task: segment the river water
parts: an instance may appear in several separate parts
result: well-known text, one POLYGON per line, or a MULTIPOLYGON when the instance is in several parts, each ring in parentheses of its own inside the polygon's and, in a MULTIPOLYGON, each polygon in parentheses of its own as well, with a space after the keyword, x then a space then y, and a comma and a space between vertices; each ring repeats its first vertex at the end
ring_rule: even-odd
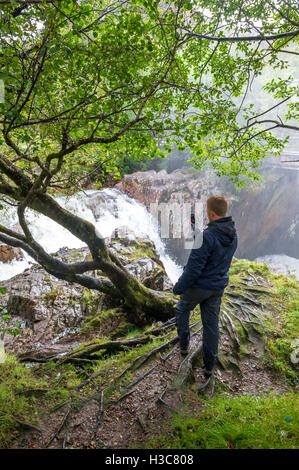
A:
MULTIPOLYGON (((176 282, 182 271, 182 267, 175 263, 165 246, 159 235, 158 223, 142 204, 115 189, 106 188, 102 190, 88 190, 69 197, 56 197, 57 202, 67 210, 93 223, 103 237, 109 237, 114 229, 123 226, 127 226, 134 231, 137 237, 146 235, 153 241, 167 273, 172 282, 176 282), (94 199, 98 200, 99 193, 101 197, 100 207, 96 206, 94 199)), ((54 253, 63 247, 74 248, 85 247, 84 243, 58 224, 46 217, 27 210, 26 215, 31 231, 36 239, 48 253, 54 253)), ((257 258, 258 262, 267 263, 274 272, 289 273, 294 274, 299 281, 299 260, 282 254, 275 254, 257 258)), ((15 260, 9 263, 0 263, 0 280, 6 280, 22 272, 35 261, 24 252, 24 260, 15 260)), ((15 228, 17 224, 17 217, 15 208, 8 206, 0 212, 0 223, 10 228, 15 228)))
MULTIPOLYGON (((117 190, 110 188, 106 188, 100 191, 96 190, 88 190, 69 197, 56 197, 57 201, 62 207, 94 224, 98 232, 104 237, 110 236, 114 229, 123 226, 128 226, 138 238, 147 235, 154 243, 157 251, 168 275, 172 282, 176 282, 182 271, 182 267, 178 266, 167 252, 164 244, 159 235, 158 223, 147 210, 145 206, 117 190), (98 197, 101 192, 102 199, 99 211, 94 205, 93 199, 98 197)), ((83 242, 55 222, 45 216, 37 214, 28 209, 26 216, 30 228, 35 238, 48 253, 54 253, 63 247, 78 248, 86 246, 83 242)), ((34 260, 24 252, 25 259, 19 261, 15 260, 9 263, 0 263, 0 280, 6 280, 24 271, 34 260)), ((10 228, 14 227, 17 223, 17 214, 14 208, 6 207, 5 213, 0 212, 0 223, 10 228)))

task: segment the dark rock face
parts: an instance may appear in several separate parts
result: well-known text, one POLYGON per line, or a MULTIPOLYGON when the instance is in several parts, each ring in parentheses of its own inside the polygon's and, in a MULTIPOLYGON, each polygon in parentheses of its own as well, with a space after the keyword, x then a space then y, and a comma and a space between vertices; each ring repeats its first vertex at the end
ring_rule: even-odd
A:
POLYGON ((7 311, 9 315, 15 315, 32 323, 42 321, 40 320, 45 320, 47 316, 45 307, 42 305, 38 305, 38 300, 33 298, 28 295, 16 294, 18 295, 11 294, 8 301, 7 306, 7 311))
MULTIPOLYGON (((102 293, 85 289, 79 285, 60 280, 49 274, 39 265, 33 265, 31 268, 9 280, 0 282, 0 286, 5 286, 7 290, 6 296, 0 296, 0 307, 5 307, 11 318, 11 322, 20 321, 22 325, 20 333, 15 337, 5 333, 4 338, 6 351, 16 353, 21 357, 48 357, 68 352, 80 344, 80 336, 85 323, 86 319, 93 315, 97 315, 112 307, 116 307, 115 300, 102 293)), ((172 285, 156 252, 153 242, 146 238, 142 239, 136 238, 134 233, 125 227, 124 226, 105 240, 110 249, 117 254, 129 271, 148 287, 158 290, 169 289, 172 285), (139 255, 143 249, 145 256, 139 255), (120 238, 111 238, 116 236, 120 238)), ((85 248, 75 249, 62 248, 54 255, 63 261, 70 263, 83 260, 88 257, 89 250, 85 248)), ((120 326, 123 320, 114 316, 112 324, 120 326)))
MULTIPOLYGON (((206 199, 212 195, 221 194, 228 199, 230 207, 229 212, 235 221, 239 237, 239 242, 236 257, 250 259, 269 254, 283 254, 298 258, 299 234, 299 213, 298 209, 299 191, 299 171, 292 170, 282 167, 269 167, 261 169, 262 182, 249 184, 245 189, 236 189, 224 178, 218 178, 209 171, 204 172, 192 169, 180 169, 168 174, 163 170, 159 172, 154 171, 138 172, 126 176, 115 187, 143 203, 150 209, 151 203, 180 203, 201 201, 205 211, 206 199)), ((171 255, 182 265, 186 262, 189 252, 185 247, 183 238, 172 238, 171 233, 169 238, 163 239, 171 255)), ((208 222, 205 216, 204 225, 208 222)))
POLYGON ((188 169, 189 170, 176 170, 169 174, 164 170, 157 172, 153 170, 142 172, 137 172, 125 176, 121 182, 118 183, 113 187, 126 193, 131 197, 136 199, 141 202, 149 209, 151 203, 174 202, 191 202, 195 199, 204 201, 206 198, 215 188, 217 180, 210 172, 204 181, 200 176, 200 172, 188 169))
POLYGON ((260 188, 249 190, 244 189, 237 191, 233 194, 233 200, 231 212, 237 224, 239 235, 239 245, 236 255, 241 258, 253 259, 259 256, 270 254, 283 254, 297 258, 299 257, 299 212, 298 208, 299 194, 299 171, 293 171, 286 169, 273 168, 267 172, 263 171, 262 175, 266 179, 260 188))

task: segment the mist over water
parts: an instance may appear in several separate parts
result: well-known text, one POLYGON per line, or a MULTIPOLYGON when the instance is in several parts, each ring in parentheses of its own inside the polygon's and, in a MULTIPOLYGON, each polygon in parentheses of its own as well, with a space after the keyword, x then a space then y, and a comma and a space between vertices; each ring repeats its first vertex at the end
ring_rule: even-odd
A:
POLYGON ((258 257, 254 260, 259 263, 266 263, 273 272, 278 273, 289 275, 294 275, 299 281, 299 259, 293 258, 286 255, 280 254, 281 255, 267 255, 262 257, 258 257))

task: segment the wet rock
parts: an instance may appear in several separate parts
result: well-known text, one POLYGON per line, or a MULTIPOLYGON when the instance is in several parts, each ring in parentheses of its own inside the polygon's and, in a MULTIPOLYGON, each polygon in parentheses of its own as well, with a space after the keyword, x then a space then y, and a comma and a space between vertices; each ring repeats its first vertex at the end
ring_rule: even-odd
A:
MULTIPOLYGON (((230 213, 235 221, 239 236, 238 248, 236 253, 236 257, 251 259, 273 253, 282 253, 291 257, 298 258, 299 233, 298 200, 299 195, 298 172, 279 164, 276 159, 260 169, 260 173, 262 177, 261 183, 252 182, 241 188, 237 188, 224 177, 219 179, 209 170, 196 170, 192 168, 182 168, 169 173, 164 170, 157 172, 153 170, 142 172, 136 172, 126 176, 113 188, 120 190, 144 204, 149 211, 152 203, 169 203, 174 202, 181 203, 201 201, 204 208, 208 197, 220 193, 230 201, 230 213), (257 206, 259 210, 259 217, 255 216, 257 206)), ((189 251, 185 250, 183 237, 177 238, 171 236, 163 240, 170 251, 181 265, 185 264, 189 251)), ((203 226, 209 221, 204 217, 203 226)))
POLYGON ((130 245, 134 245, 138 243, 136 237, 135 233, 127 226, 122 226, 117 228, 113 231, 113 232, 111 236, 112 238, 116 238, 121 239, 121 243, 126 246, 130 245))
POLYGON ((154 289, 163 290, 164 278, 164 270, 154 261, 150 258, 146 257, 142 257, 130 263, 125 266, 128 271, 135 276, 147 287, 154 289))
POLYGON ((19 248, 12 247, 7 245, 1 245, 0 248, 0 262, 6 263, 16 259, 16 260, 23 259, 23 251, 19 248))
POLYGON ((14 316, 18 316, 23 319, 30 320, 31 322, 35 322, 43 320, 47 318, 47 312, 45 306, 38 302, 38 300, 34 298, 27 295, 22 295, 20 294, 16 295, 12 294, 14 295, 10 295, 7 305, 7 311, 9 315, 14 316))
MULTIPOLYGON (((158 204, 161 208, 164 203, 169 210, 170 204, 177 204, 181 206, 184 204, 190 204, 190 213, 195 207, 195 203, 201 203, 204 208, 206 201, 211 194, 217 194, 217 180, 211 172, 206 172, 204 178, 199 171, 191 170, 178 169, 169 174, 164 170, 157 172, 153 170, 125 175, 121 182, 117 183, 114 188, 124 192, 145 205, 150 212, 155 212, 155 208, 158 204)), ((176 225, 172 223, 172 213, 170 210, 169 217, 169 236, 162 238, 168 250, 179 264, 185 265, 191 250, 193 241, 192 237, 188 240, 184 236, 183 229, 179 237, 174 232, 176 225)), ((204 210, 202 224, 204 227, 208 221, 204 210)))

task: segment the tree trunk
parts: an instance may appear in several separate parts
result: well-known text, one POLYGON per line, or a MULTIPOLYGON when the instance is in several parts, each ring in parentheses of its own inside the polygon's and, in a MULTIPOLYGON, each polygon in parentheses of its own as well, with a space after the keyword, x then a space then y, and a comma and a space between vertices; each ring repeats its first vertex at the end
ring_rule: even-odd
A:
MULTIPOLYGON (((29 203, 29 207, 53 220, 64 227, 89 246, 93 262, 66 264, 50 256, 36 241, 0 226, 0 240, 13 246, 18 246, 26 251, 51 274, 59 278, 78 283, 89 288, 105 292, 111 295, 123 298, 125 307, 129 310, 132 315, 163 320, 173 317, 174 302, 166 295, 161 294, 147 288, 128 272, 116 255, 109 250, 100 234, 95 229, 94 225, 62 208, 52 197, 44 193, 37 193, 29 203), (92 270, 100 269, 108 278, 111 282, 102 279, 96 279, 91 276, 82 273, 92 270)), ((8 195, 21 202, 24 198, 22 191, 15 190, 8 195)))

